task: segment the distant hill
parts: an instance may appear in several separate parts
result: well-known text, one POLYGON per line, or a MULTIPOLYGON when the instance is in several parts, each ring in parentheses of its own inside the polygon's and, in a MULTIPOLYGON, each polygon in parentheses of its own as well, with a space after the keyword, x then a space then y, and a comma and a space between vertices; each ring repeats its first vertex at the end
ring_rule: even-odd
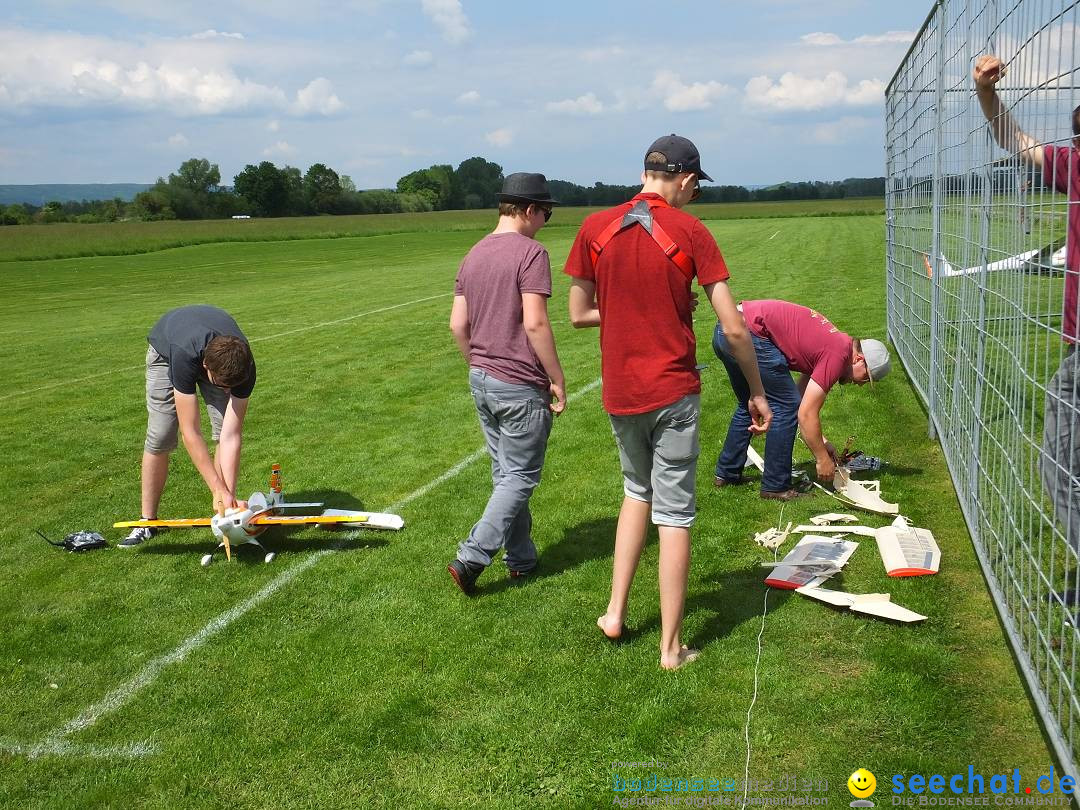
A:
POLYGON ((23 185, 0 185, 0 205, 27 203, 37 206, 41 206, 50 201, 73 202, 114 199, 119 198, 125 201, 131 201, 137 193, 151 188, 153 184, 123 183, 108 183, 104 184, 45 184, 23 185))

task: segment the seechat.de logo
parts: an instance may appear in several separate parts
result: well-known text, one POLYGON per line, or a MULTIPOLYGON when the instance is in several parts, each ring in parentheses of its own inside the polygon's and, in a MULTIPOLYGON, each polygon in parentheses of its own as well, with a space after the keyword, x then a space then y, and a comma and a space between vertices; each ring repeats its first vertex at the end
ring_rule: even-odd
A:
POLYGON ((876 790, 876 779, 873 773, 864 768, 860 768, 849 776, 847 784, 849 791, 856 800, 849 804, 853 807, 875 807, 874 802, 867 800, 876 790))

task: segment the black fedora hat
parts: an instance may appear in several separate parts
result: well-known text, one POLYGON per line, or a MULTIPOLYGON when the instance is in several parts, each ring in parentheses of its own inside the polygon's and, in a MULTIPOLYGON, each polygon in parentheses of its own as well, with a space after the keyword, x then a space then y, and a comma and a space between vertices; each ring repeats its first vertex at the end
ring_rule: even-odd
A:
POLYGON ((539 173, 531 173, 519 172, 508 175, 504 180, 502 190, 498 194, 499 202, 512 202, 519 201, 552 205, 561 205, 559 201, 552 199, 545 176, 539 173))

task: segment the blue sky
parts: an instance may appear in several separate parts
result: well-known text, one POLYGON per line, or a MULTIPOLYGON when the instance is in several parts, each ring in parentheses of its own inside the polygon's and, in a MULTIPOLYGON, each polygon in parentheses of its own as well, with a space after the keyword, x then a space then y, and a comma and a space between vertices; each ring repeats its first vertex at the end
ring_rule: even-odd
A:
POLYGON ((703 167, 720 184, 751 184, 883 175, 884 90, 932 4, 859 0, 737 0, 638 2, 447 0, 221 0, 211 3, 176 0, 37 1, 8 3, 0 31, 0 183, 152 182, 192 156, 219 164, 225 184, 246 164, 267 160, 303 170, 319 161, 352 178, 358 188, 389 187, 411 170, 481 155, 512 171, 535 171, 584 184, 637 182, 644 148, 657 136, 674 131, 693 139, 702 153, 703 167))

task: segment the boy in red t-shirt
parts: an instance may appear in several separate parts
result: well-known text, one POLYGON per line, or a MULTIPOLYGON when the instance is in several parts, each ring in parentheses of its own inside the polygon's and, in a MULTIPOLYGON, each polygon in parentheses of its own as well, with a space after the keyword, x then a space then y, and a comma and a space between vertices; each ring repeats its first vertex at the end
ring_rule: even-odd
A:
POLYGON ((642 191, 627 203, 586 218, 571 249, 564 272, 573 277, 569 296, 570 321, 577 327, 599 326, 604 404, 616 437, 624 479, 624 496, 616 532, 611 595, 606 612, 596 621, 607 638, 618 638, 623 630, 630 588, 644 545, 649 518, 657 525, 660 539, 661 667, 675 670, 699 654, 680 643, 690 557, 690 527, 694 520, 700 381, 696 363, 692 311, 696 303, 690 281, 696 276, 720 320, 730 331, 732 349, 750 385, 751 432, 765 432, 772 417, 763 391, 750 338, 727 286, 728 270, 713 237, 697 219, 678 210, 698 196, 700 179, 711 180, 701 169, 699 152, 689 140, 672 134, 658 139, 646 152, 642 191))
MULTIPOLYGON (((1059 367, 1045 388, 1044 427, 1040 468, 1042 483, 1053 504, 1055 516, 1065 529, 1066 542, 1075 550, 1080 551, 1080 418, 1080 355, 1076 351, 1080 313, 1080 106, 1073 109, 1071 117, 1072 145, 1043 144, 1020 128, 997 95, 996 85, 1004 73, 1004 63, 995 55, 983 55, 975 63, 973 76, 981 109, 998 144, 1041 172, 1043 183, 1067 195, 1068 204, 1066 258, 1062 321, 1062 338, 1066 345, 1059 367)), ((1072 590, 1067 601, 1075 603, 1080 592, 1072 590)))

